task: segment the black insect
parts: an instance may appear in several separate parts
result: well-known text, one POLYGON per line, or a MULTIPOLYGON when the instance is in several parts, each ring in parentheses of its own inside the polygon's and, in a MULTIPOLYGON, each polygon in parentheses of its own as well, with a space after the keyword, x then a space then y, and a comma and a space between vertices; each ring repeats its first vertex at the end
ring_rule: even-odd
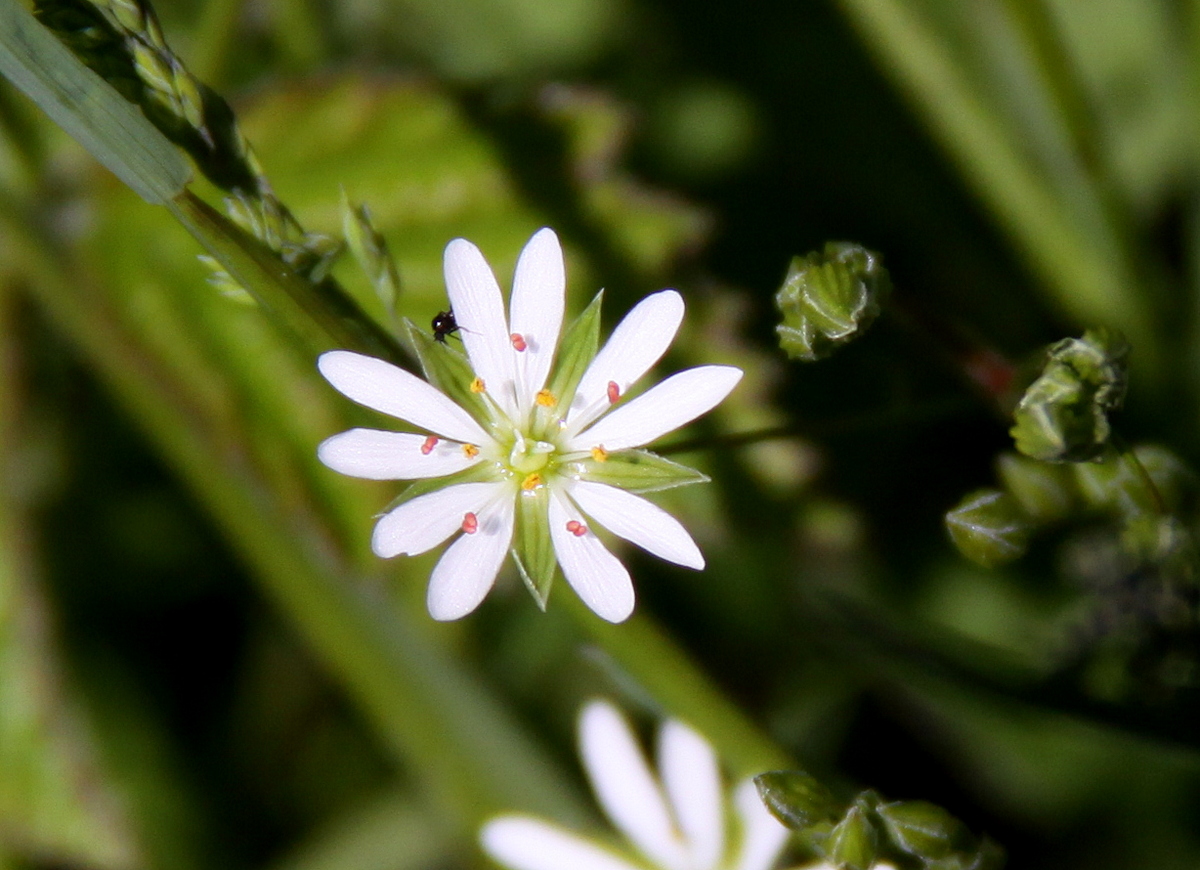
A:
POLYGON ((432 319, 431 326, 435 340, 444 344, 448 335, 458 332, 461 328, 457 323, 452 309, 437 313, 432 319))

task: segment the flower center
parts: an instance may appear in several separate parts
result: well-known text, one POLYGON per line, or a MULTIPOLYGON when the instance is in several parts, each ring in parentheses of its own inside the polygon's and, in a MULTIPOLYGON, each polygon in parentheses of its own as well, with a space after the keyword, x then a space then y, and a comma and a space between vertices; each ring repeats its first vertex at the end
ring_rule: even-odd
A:
POLYGON ((520 431, 514 433, 516 437, 509 455, 508 464, 513 470, 525 475, 543 470, 548 464, 552 455, 555 451, 555 446, 548 442, 526 438, 520 431))

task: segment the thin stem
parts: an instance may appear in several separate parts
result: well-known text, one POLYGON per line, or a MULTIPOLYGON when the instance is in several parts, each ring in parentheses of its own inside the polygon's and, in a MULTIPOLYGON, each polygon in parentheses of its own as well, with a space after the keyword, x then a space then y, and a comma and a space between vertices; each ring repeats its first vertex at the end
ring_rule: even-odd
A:
POLYGON ((674 442, 661 447, 655 447, 654 452, 662 456, 722 448, 734 448, 767 441, 800 438, 822 438, 875 429, 888 430, 901 426, 922 424, 970 412, 973 404, 961 399, 950 399, 907 408, 868 413, 833 420, 811 421, 742 432, 698 437, 674 442))
POLYGON ((1121 436, 1114 432, 1110 437, 1110 441, 1118 456, 1134 473, 1141 481, 1148 495, 1153 509, 1160 516, 1166 516, 1169 512, 1160 491, 1149 473, 1132 448, 1121 436))

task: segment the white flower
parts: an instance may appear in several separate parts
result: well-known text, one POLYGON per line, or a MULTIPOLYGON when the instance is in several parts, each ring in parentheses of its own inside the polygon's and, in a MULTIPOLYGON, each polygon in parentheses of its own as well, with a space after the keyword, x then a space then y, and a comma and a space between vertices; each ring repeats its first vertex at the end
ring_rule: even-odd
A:
POLYGON ((387 362, 345 350, 321 355, 318 369, 335 388, 358 403, 408 422, 422 433, 352 429, 320 444, 318 457, 332 469, 358 478, 418 480, 375 527, 371 546, 380 557, 423 553, 461 532, 435 566, 428 589, 428 607, 434 619, 456 619, 474 610, 493 584, 507 553, 512 552, 524 580, 543 605, 557 562, 569 583, 594 612, 612 622, 624 620, 633 610, 634 592, 628 571, 593 533, 597 524, 665 560, 697 570, 705 564, 695 542, 676 519, 635 493, 703 480, 702 475, 637 448, 697 418, 724 399, 741 378, 741 370, 728 366, 703 366, 680 372, 626 403, 626 392, 666 352, 683 318, 684 300, 669 289, 644 298, 623 320, 603 348, 595 354, 598 305, 592 304, 577 323, 576 338, 559 347, 564 308, 565 276, 561 248, 554 232, 545 228, 532 237, 518 259, 507 319, 499 286, 478 248, 459 238, 445 250, 444 269, 450 303, 469 362, 469 370, 456 350, 410 327, 428 377, 441 389, 387 362))
POLYGON ((788 830, 767 812, 751 780, 742 781, 731 794, 739 823, 736 836, 727 840, 725 802, 718 763, 710 743, 682 722, 668 720, 660 730, 658 748, 659 776, 653 775, 625 719, 611 704, 595 700, 584 707, 579 722, 580 751, 588 777, 605 813, 636 850, 639 858, 621 856, 599 844, 532 816, 506 815, 492 819, 481 829, 480 840, 484 851, 502 865, 517 870, 751 870, 766 870, 774 866, 788 838, 788 830))

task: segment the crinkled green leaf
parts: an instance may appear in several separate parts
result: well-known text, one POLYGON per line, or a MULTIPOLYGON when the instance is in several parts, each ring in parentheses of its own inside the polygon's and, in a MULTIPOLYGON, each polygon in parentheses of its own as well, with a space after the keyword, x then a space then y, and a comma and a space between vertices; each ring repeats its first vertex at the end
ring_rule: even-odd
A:
POLYGON ((784 282, 774 298, 784 322, 776 326, 782 348, 791 358, 812 361, 826 357, 840 346, 856 338, 875 321, 891 288, 890 278, 878 255, 857 244, 841 242, 829 242, 823 251, 793 258, 784 282))
POLYGON ((665 490, 684 485, 707 482, 709 478, 701 472, 645 450, 629 450, 611 454, 605 460, 585 459, 574 463, 583 479, 619 487, 634 492, 642 493, 665 490))
POLYGON ((1111 433, 1108 415, 1123 403, 1126 388, 1129 345, 1118 332, 1099 328, 1087 330, 1081 339, 1069 338, 1050 346, 1042 373, 1025 392, 1014 412, 1014 425, 1010 431, 1018 450, 1031 458, 1056 462, 1077 462, 1097 459, 1107 447, 1111 433))

